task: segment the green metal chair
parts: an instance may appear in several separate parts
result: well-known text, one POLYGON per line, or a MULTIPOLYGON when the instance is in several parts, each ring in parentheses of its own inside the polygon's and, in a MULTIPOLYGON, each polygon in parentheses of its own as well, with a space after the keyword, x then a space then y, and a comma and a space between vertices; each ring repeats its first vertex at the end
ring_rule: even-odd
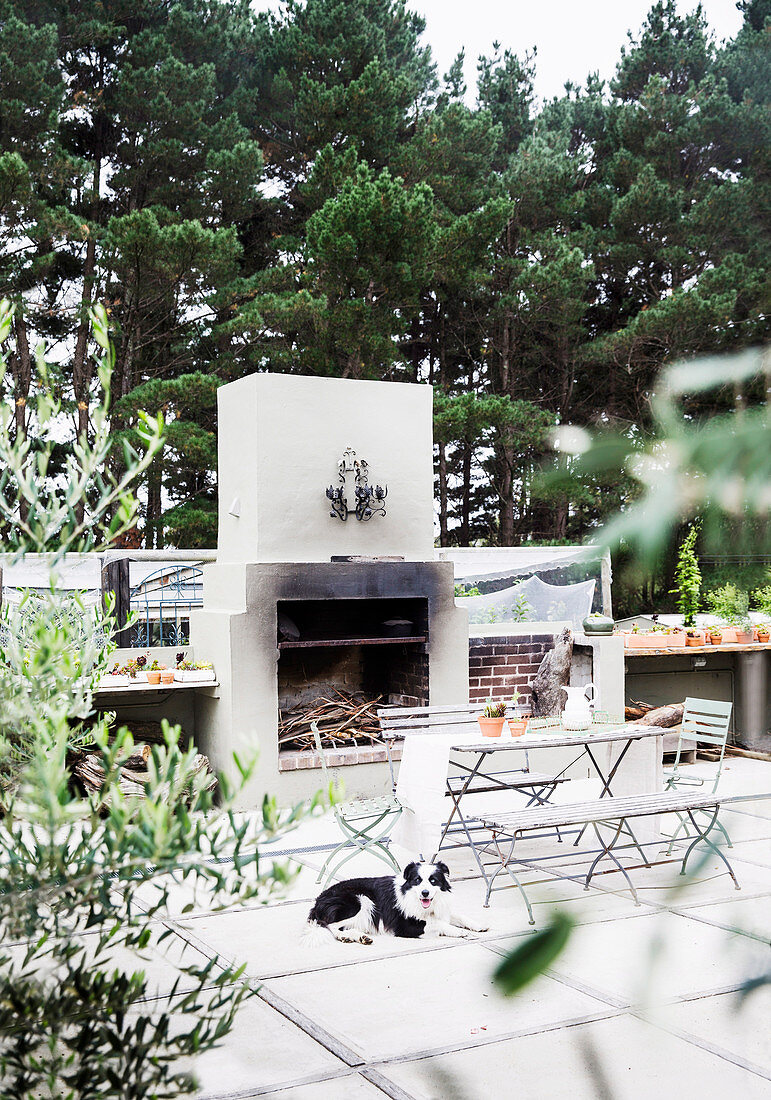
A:
MULTIPOLYGON (((730 702, 689 698, 685 699, 682 723, 673 768, 664 772, 665 790, 680 789, 691 786, 707 786, 711 783, 711 793, 716 793, 722 772, 732 706, 730 702), (694 741, 712 746, 719 751, 718 768, 713 779, 684 773, 680 768, 683 741, 694 741)), ((678 816, 681 822, 670 840, 667 856, 671 853, 674 843, 681 832, 688 835, 686 818, 678 816)), ((729 836, 719 821, 714 824, 723 834, 728 847, 732 847, 729 836)))
MULTIPOLYGON (((357 799, 333 804, 333 811, 338 824, 345 838, 328 856, 318 875, 317 882, 321 882, 325 875, 330 879, 335 877, 344 864, 360 852, 368 852, 387 863, 397 874, 401 869, 387 847, 387 837, 402 812, 402 807, 393 793, 367 799, 357 799), (341 858, 327 871, 337 856, 342 854, 341 858)), ((334 783, 327 762, 316 722, 311 722, 311 728, 323 770, 325 785, 331 788, 334 783)))

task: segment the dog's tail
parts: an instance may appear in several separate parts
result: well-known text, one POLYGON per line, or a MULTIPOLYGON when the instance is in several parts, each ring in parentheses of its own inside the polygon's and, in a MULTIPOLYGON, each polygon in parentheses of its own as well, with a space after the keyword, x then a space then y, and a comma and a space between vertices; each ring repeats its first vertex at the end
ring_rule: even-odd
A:
POLYGON ((303 931, 300 937, 300 941, 304 947, 315 948, 329 943, 329 937, 334 938, 334 934, 328 925, 319 922, 313 919, 309 918, 303 931))

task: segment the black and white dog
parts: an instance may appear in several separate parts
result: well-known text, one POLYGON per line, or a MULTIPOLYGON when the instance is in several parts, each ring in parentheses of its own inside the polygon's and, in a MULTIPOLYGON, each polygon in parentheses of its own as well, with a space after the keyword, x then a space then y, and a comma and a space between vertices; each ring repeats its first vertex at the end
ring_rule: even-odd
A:
POLYGON ((317 898, 308 916, 305 941, 320 942, 329 932, 340 942, 372 944, 372 933, 383 932, 405 938, 417 938, 424 934, 451 937, 465 937, 471 931, 484 932, 487 928, 472 924, 452 912, 449 897, 451 891, 448 867, 440 861, 434 864, 412 862, 406 867, 402 875, 350 879, 338 883, 324 890, 317 898))

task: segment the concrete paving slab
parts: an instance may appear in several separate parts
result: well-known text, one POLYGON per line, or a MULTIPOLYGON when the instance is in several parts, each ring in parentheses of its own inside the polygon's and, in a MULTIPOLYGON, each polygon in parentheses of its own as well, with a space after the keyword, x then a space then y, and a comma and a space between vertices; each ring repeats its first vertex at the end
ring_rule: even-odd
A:
POLYGON ((566 949, 553 966, 554 973, 587 989, 605 993, 631 1004, 653 1004, 677 998, 735 988, 745 979, 764 970, 771 961, 768 946, 688 918, 685 913, 658 912, 627 920, 580 926, 575 929, 566 949))
POLYGON ((409 1053, 446 1049, 512 1033, 537 1030, 561 1022, 584 1020, 613 1011, 607 1004, 544 976, 536 981, 515 1001, 504 999, 493 986, 492 975, 496 963, 491 953, 478 943, 464 943, 451 952, 429 952, 364 962, 357 966, 284 977, 265 984, 308 1017, 318 1020, 343 1043, 369 1061, 409 1053))
POLYGON ((379 1066, 379 1073, 418 1100, 485 1100, 513 1096, 553 1100, 591 1100, 611 1096, 615 1100, 642 1100, 649 1097, 676 1097, 680 1100, 700 1100, 734 1093, 748 1100, 769 1100, 769 1082, 731 1063, 626 1014, 594 1023, 548 1031, 416 1061, 379 1066), (605 1080, 600 1080, 591 1072, 597 1063, 605 1080))
POLYGON ((264 1094, 280 1100, 384 1100, 384 1093, 378 1088, 364 1079, 360 1074, 352 1074, 346 1077, 305 1085, 295 1086, 277 1091, 271 1091, 264 1094))
POLYGON ((387 935, 376 935, 372 945, 342 944, 329 935, 318 946, 308 946, 302 939, 310 902, 289 903, 234 913, 195 917, 174 923, 181 935, 192 937, 192 942, 206 949, 246 964, 248 974, 254 977, 267 978, 369 962, 373 959, 413 954, 458 946, 459 940, 433 937, 422 937, 418 939, 400 939, 387 935))
MULTIPOLYGON (((739 1060, 771 1078, 771 1043, 769 1039, 769 1021, 771 1017, 771 987, 766 986, 758 989, 740 1003, 735 994, 726 994, 667 1005, 658 1016, 661 1026, 675 1029, 680 1035, 689 1035, 694 1042, 721 1052, 727 1057, 739 1060)), ((771 1085, 767 1085, 769 1095, 771 1096, 771 1085)))
POLYGON ((734 845, 749 840, 764 839, 768 840, 771 835, 771 815, 765 815, 749 811, 732 811, 727 807, 721 812, 720 819, 726 829, 734 845))
MULTIPOLYGON (((220 1046, 192 1058, 182 1060, 179 1069, 190 1070, 198 1082, 197 1097, 201 1100, 211 1100, 248 1095, 280 1088, 296 1088, 307 1082, 338 1077, 350 1073, 349 1067, 324 1047, 259 998, 253 994, 242 1003, 236 1015, 233 1028, 220 1046)), ((172 1001, 171 1033, 190 1027, 192 1022, 190 1010, 182 1016, 175 1015, 172 1001)))
POLYGON ((689 907, 680 911, 692 918, 767 942, 771 933, 771 894, 753 897, 742 897, 738 895, 731 901, 689 907))
MULTIPOLYGON (((716 857, 709 858, 700 868, 696 877, 690 878, 690 861, 687 876, 680 876, 681 861, 636 869, 631 876, 641 900, 677 908, 721 900, 731 900, 735 897, 753 895, 771 892, 771 870, 742 863, 734 863, 731 851, 726 851, 727 856, 732 865, 741 889, 737 891, 734 883, 721 860, 716 857)), ((603 884, 622 892, 624 884, 619 874, 612 874, 603 877, 603 884)), ((694 868, 697 864, 699 853, 694 853, 694 868)))
MULTIPOLYGON (((639 912, 631 896, 595 888, 585 891, 582 884, 563 880, 541 878, 526 886, 537 927, 542 927, 556 909, 568 910, 580 923, 619 919, 639 912)), ((527 933, 532 930, 528 922, 527 909, 519 891, 513 883, 502 890, 495 890, 491 897, 489 909, 485 909, 482 904, 485 892, 484 882, 479 879, 456 883, 453 889, 453 896, 462 912, 477 917, 488 923, 491 931, 500 933, 515 932, 527 933)), ((501 875, 495 885, 503 884, 504 879, 501 875)))

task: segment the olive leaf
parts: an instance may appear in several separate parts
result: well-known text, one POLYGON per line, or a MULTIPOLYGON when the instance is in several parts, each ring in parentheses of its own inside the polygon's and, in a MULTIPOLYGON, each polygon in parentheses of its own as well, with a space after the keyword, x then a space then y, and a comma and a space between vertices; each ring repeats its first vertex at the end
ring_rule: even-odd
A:
POLYGON ((522 988, 545 971, 553 962, 566 946, 575 923, 574 919, 567 913, 556 913, 545 928, 530 936, 504 958, 494 973, 494 981, 505 995, 510 996, 522 988))

